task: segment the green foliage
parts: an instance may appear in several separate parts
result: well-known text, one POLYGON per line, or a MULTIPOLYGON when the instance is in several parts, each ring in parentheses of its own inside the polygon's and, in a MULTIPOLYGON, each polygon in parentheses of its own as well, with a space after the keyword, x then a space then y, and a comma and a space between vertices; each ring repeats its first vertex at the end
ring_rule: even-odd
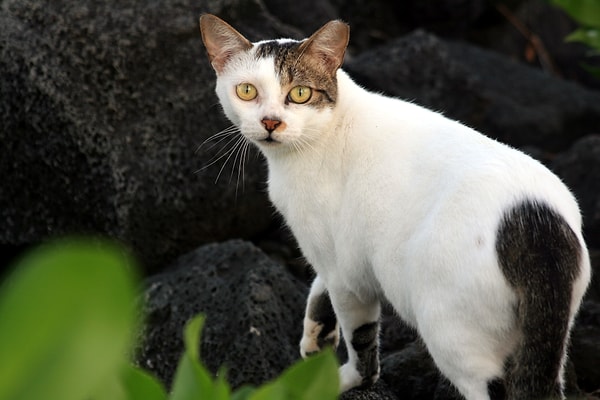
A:
POLYGON ((328 351, 292 366, 277 379, 259 388, 243 387, 232 393, 223 369, 215 379, 199 360, 200 333, 205 319, 200 315, 187 324, 184 334, 185 351, 179 363, 171 394, 167 393, 159 381, 147 372, 130 364, 128 358, 138 324, 139 310, 135 307, 137 298, 135 269, 131 260, 121 248, 104 242, 84 240, 70 240, 44 246, 23 259, 0 289, 0 400, 26 400, 49 399, 74 400, 183 400, 191 399, 224 400, 304 400, 313 399, 332 400, 337 398, 338 386, 337 362, 333 353, 328 351))
POLYGON ((334 356, 330 350, 327 350, 319 354, 293 366, 286 371, 275 381, 262 387, 250 396, 248 400, 291 400, 336 399, 338 394, 339 387, 337 362, 334 356))
MULTIPOLYGON (((561 8, 581 26, 564 39, 570 42, 579 42, 584 44, 591 48, 591 55, 600 56, 600 0, 552 0, 553 4, 561 8)), ((588 71, 598 77, 600 77, 600 68, 584 65, 588 71)))
POLYGON ((0 293, 0 386, 0 399, 22 400, 43 399, 77 400, 90 396, 95 388, 105 383, 121 365, 123 356, 131 346, 132 336, 136 326, 136 312, 133 306, 135 298, 134 281, 130 260, 119 250, 104 243, 77 241, 70 241, 51 246, 44 246, 23 259, 12 276, 5 282, 0 293))
POLYGON ((600 28, 600 1, 596 0, 552 0, 553 4, 560 7, 572 17, 576 21, 581 25, 591 27, 600 28))

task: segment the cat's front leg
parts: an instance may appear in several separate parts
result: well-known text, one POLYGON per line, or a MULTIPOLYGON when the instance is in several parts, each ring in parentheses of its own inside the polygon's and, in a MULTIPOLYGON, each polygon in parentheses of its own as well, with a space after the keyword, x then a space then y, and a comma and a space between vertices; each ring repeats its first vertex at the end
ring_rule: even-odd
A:
POLYGON ((336 349, 339 343, 339 325, 328 293, 323 281, 317 276, 311 287, 307 303, 303 326, 303 336, 300 343, 300 351, 303 358, 322 350, 325 346, 329 345, 336 349))
POLYGON ((380 303, 378 299, 360 299, 348 290, 342 289, 330 289, 330 297, 341 327, 348 353, 348 361, 340 369, 340 391, 343 392, 354 387, 360 386, 364 387, 369 386, 376 382, 379 377, 380 370, 379 359, 379 329, 380 303))

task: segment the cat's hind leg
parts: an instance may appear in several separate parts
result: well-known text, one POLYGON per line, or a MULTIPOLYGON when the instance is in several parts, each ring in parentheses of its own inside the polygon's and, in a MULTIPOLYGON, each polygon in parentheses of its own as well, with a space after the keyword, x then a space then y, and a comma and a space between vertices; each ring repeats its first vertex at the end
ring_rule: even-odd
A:
POLYGON ((500 358, 495 359, 487 357, 486 351, 489 347, 484 338, 478 338, 464 330, 458 329, 452 324, 442 324, 437 327, 439 333, 433 336, 427 335, 422 335, 429 351, 436 365, 441 372, 467 400, 489 400, 488 384, 502 374, 503 363, 500 358))
POLYGON ((317 276, 311 287, 307 303, 303 326, 303 335, 300 344, 300 352, 303 358, 320 351, 326 346, 332 346, 335 350, 339 343, 339 325, 326 288, 321 278, 317 276))

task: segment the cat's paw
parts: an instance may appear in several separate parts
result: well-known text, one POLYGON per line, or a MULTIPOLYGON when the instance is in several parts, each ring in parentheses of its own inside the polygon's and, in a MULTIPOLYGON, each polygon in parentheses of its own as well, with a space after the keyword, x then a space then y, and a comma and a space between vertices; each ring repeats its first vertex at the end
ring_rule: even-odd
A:
POLYGON ((340 385, 340 393, 344 392, 355 387, 367 387, 372 385, 379 379, 380 369, 378 365, 376 369, 370 376, 364 377, 358 372, 355 366, 349 363, 347 363, 340 367, 339 371, 340 385))
POLYGON ((363 379, 359 372, 356 370, 355 366, 348 363, 346 363, 339 368, 340 388, 340 393, 344 392, 352 388, 362 385, 363 379))
POLYGON ((337 326, 329 332, 323 332, 324 324, 305 317, 304 324, 304 329, 303 336, 300 343, 300 352, 302 357, 305 358, 320 351, 327 346, 331 346, 335 349, 339 344, 339 327, 337 326))

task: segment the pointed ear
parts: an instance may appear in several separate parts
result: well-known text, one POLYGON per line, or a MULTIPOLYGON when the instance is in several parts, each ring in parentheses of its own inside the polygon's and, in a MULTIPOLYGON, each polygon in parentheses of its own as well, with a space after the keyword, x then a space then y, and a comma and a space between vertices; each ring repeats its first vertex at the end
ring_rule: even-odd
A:
POLYGON ((323 65, 330 74, 334 75, 338 68, 342 65, 345 53, 349 40, 349 26, 345 23, 338 20, 328 22, 303 43, 300 47, 301 55, 312 57, 318 62, 323 65))
POLYGON ((226 64, 232 56, 239 52, 248 50, 254 45, 227 23, 221 19, 211 14, 205 14, 200 17, 200 28, 203 41, 210 61, 217 74, 222 73, 226 64))

